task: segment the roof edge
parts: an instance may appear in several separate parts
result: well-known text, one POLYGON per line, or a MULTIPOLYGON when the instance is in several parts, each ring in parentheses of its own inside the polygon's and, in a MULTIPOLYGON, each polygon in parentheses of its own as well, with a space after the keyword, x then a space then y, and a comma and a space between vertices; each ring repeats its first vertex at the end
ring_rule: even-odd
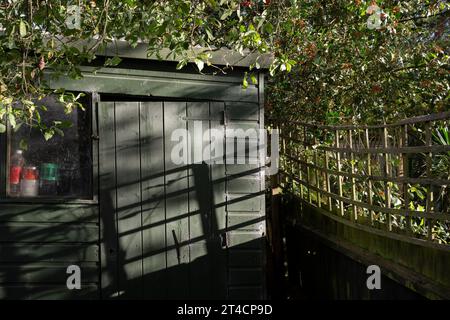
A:
MULTIPOLYGON (((209 61, 214 65, 220 66, 249 67, 257 61, 261 69, 268 69, 274 58, 272 53, 261 54, 247 50, 244 54, 225 48, 215 49, 199 48, 201 47, 191 49, 194 56, 204 52, 210 53, 211 57, 209 61)), ((127 58, 148 60, 177 62, 180 60, 175 58, 171 54, 171 50, 167 48, 161 50, 160 55, 163 59, 158 58, 155 54, 149 56, 147 51, 148 45, 144 42, 140 42, 134 47, 124 40, 114 40, 99 48, 96 53, 97 55, 110 57, 114 56, 118 56, 122 58, 127 58)), ((193 58, 191 62, 194 62, 193 58)))

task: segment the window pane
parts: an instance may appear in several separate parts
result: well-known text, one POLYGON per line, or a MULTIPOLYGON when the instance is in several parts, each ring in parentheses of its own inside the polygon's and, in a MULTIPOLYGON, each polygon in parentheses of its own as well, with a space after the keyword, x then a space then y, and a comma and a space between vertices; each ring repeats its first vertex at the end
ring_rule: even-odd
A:
POLYGON ((63 129, 63 136, 57 133, 47 142, 42 133, 37 129, 23 125, 15 132, 11 130, 8 147, 9 163, 8 195, 12 197, 43 197, 58 198, 62 197, 77 198, 92 198, 92 156, 91 141, 90 100, 88 96, 81 98, 85 111, 78 109, 73 110, 70 114, 65 114, 63 106, 57 101, 56 97, 52 96, 39 101, 38 105, 43 105, 49 110, 41 112, 42 122, 49 127, 53 125, 54 121, 68 121, 72 123, 71 127, 63 129))

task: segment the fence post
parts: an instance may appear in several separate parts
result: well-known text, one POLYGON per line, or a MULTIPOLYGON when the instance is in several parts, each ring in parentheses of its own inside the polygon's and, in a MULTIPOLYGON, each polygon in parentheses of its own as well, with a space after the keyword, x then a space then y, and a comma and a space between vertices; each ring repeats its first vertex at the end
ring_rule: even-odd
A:
MULTIPOLYGON (((405 178, 405 182, 403 184, 403 192, 404 198, 405 212, 409 211, 410 200, 408 188, 408 184, 406 180, 409 176, 409 158, 407 153, 401 153, 403 170, 403 177, 405 178)), ((407 124, 403 126, 402 138, 400 141, 400 148, 408 147, 408 126, 407 124)), ((406 217, 407 229, 408 234, 412 234, 411 216, 407 215, 406 217)))
MULTIPOLYGON (((321 191, 320 193, 321 188, 319 179, 318 168, 318 151, 317 149, 313 149, 314 155, 314 160, 315 164, 314 169, 316 184, 316 188, 318 189, 316 193, 316 198, 318 207, 321 208, 321 191)), ((317 143, 317 140, 318 139, 314 138, 314 144, 316 147, 317 143)))
MULTIPOLYGON (((384 123, 383 132, 383 146, 385 150, 383 154, 385 163, 383 173, 386 180, 384 184, 385 186, 384 190, 385 198, 385 204, 386 208, 390 208, 391 206, 391 199, 390 195, 389 178, 390 171, 389 154, 386 149, 388 148, 388 130, 386 124, 387 123, 384 123)), ((388 230, 392 232, 392 218, 390 213, 387 213, 388 225, 388 230)))
MULTIPOLYGON (((373 198, 372 181, 371 174, 372 176, 371 159, 371 152, 369 151, 370 147, 370 143, 369 130, 367 127, 365 130, 365 137, 367 149, 368 149, 367 154, 367 164, 368 184, 368 195, 369 205, 372 206, 373 204, 373 198)), ((374 223, 374 212, 371 208, 369 211, 370 215, 370 222, 372 226, 374 223)))
MULTIPOLYGON (((342 179, 341 170, 341 156, 340 151, 341 150, 337 150, 336 155, 337 158, 338 182, 339 196, 342 197, 343 195, 342 179)), ((339 141, 339 131, 337 128, 335 131, 335 140, 336 148, 339 149, 340 144, 339 141)), ((344 204, 342 200, 340 200, 339 203, 340 210, 341 216, 344 216, 344 204)))
MULTIPOLYGON (((312 204, 312 200, 310 184, 310 168, 307 157, 305 157, 306 169, 306 174, 307 176, 306 181, 308 192, 308 201, 311 205, 312 204)), ((305 151, 307 147, 308 149, 307 133, 307 129, 305 125, 304 127, 304 133, 305 151)))
POLYGON ((332 199, 329 194, 331 194, 331 188, 329 172, 329 151, 325 150, 325 158, 326 176, 326 190, 328 194, 328 207, 330 212, 332 212, 332 199))
MULTIPOLYGON (((352 197, 352 200, 355 201, 357 197, 356 192, 355 167, 355 161, 353 149, 353 144, 352 129, 350 129, 349 131, 348 129, 349 139, 350 156, 351 172, 352 176, 351 177, 352 197)), ((358 218, 358 207, 353 203, 352 207, 353 211, 353 219, 356 221, 358 218)))

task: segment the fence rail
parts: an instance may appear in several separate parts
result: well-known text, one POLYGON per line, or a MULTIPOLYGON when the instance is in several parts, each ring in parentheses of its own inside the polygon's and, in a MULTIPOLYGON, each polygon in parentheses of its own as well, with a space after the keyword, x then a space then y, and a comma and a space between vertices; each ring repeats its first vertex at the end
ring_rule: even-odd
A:
POLYGON ((450 111, 436 114, 407 119, 393 124, 373 125, 346 125, 336 126, 309 124, 304 122, 272 120, 272 127, 279 129, 281 142, 280 158, 281 182, 284 189, 332 215, 346 220, 354 225, 364 226, 364 228, 406 240, 418 240, 422 243, 450 249, 450 201, 449 196, 450 174, 450 111))

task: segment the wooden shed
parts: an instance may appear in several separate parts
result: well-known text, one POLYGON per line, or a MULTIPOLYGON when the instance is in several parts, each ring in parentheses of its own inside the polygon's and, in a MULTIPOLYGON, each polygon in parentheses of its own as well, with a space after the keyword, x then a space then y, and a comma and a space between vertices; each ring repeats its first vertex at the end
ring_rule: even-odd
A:
MULTIPOLYGON (((264 73, 259 72, 257 84, 242 89, 242 80, 252 57, 230 63, 240 65, 220 75, 200 74, 193 64, 180 71, 176 71, 176 62, 148 59, 143 47, 132 49, 123 45, 118 49, 123 61, 114 68, 87 66, 82 68, 83 78, 79 80, 64 78, 53 80, 49 71, 49 86, 86 94, 82 99, 85 111, 78 109, 66 116, 54 98, 43 101, 48 110, 42 117, 65 119, 71 122, 63 136, 58 135, 46 142, 41 135, 24 128, 0 136, 0 298, 5 299, 239 299, 265 299, 265 230, 264 173, 259 152, 257 161, 240 161, 239 138, 226 135, 234 129, 264 129, 263 97, 264 73), (181 142, 173 140, 173 132, 179 128, 188 132, 188 149, 193 150, 195 143, 201 142, 205 148, 222 132, 224 155, 213 161, 205 161, 205 156, 188 158, 187 163, 176 163, 170 156, 181 142), (39 188, 26 194, 15 193, 11 186, 17 172, 12 169, 20 156, 26 160, 20 179, 33 179, 33 169, 39 173, 39 188), (71 265, 79 266, 82 288, 69 288, 67 284, 71 265), (49 187, 43 184, 43 179, 48 179, 49 187), (229 145, 237 147, 229 151, 229 145)), ((218 52, 216 62, 225 64, 224 55, 218 52)), ((246 139, 246 159, 251 152, 248 147, 250 139, 246 139)))

